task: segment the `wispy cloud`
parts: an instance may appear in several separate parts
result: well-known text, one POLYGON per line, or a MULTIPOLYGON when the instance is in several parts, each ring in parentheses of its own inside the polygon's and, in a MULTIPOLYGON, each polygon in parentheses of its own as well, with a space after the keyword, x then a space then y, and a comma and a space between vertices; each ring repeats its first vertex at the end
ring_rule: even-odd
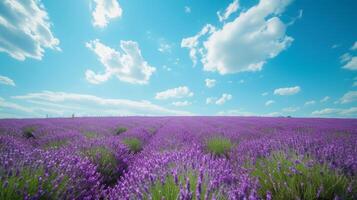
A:
POLYGON ((301 90, 302 89, 298 86, 296 86, 294 87, 278 88, 274 90, 274 94, 277 95, 283 96, 294 95, 300 92, 301 90))
MULTIPOLYGON (((341 63, 345 64, 341 67, 344 69, 351 70, 357 70, 357 56, 353 56, 349 53, 345 53, 340 57, 341 63)), ((352 51, 353 51, 357 50, 357 40, 352 46, 350 49, 352 51)))
POLYGON ((0 84, 8 85, 11 86, 15 86, 15 82, 11 79, 8 77, 0 75, 0 84))
POLYGON ((311 114, 315 116, 320 116, 327 117, 325 116, 336 117, 356 117, 357 115, 357 107, 352 107, 350 108, 345 109, 337 108, 327 108, 320 110, 313 111, 311 114))
POLYGON ((189 6, 185 6, 184 9, 185 13, 191 13, 191 8, 189 6))
MULTIPOLYGON (((72 113, 75 113, 79 115, 126 115, 192 115, 192 113, 184 111, 174 110, 168 109, 158 105, 152 103, 148 101, 135 101, 126 99, 110 98, 104 98, 93 95, 76 93, 57 92, 49 91, 42 91, 44 92, 30 93, 24 95, 14 96, 12 98, 18 101, 24 101, 32 105, 40 104, 40 106, 49 110, 58 110, 60 107, 64 114, 68 115, 72 113)), ((32 110, 26 110, 29 111, 34 111, 32 110)))
POLYGON ((178 102, 173 102, 172 105, 179 107, 188 106, 192 104, 191 102, 187 101, 176 101, 178 102))
POLYGON ((265 106, 269 106, 275 103, 275 101, 273 100, 269 100, 265 102, 265 106))
POLYGON ((357 91, 350 91, 346 93, 339 99, 338 103, 339 101, 341 104, 345 104, 355 102, 357 101, 357 91))
POLYGON ((217 16, 218 16, 220 22, 222 22, 227 19, 228 19, 230 15, 237 11, 239 7, 239 3, 238 0, 234 0, 233 2, 229 4, 227 8, 225 10, 223 14, 222 15, 220 11, 217 12, 217 16))
POLYGON ((316 103, 314 100, 311 100, 306 102, 305 103, 304 105, 306 106, 313 105, 316 103))

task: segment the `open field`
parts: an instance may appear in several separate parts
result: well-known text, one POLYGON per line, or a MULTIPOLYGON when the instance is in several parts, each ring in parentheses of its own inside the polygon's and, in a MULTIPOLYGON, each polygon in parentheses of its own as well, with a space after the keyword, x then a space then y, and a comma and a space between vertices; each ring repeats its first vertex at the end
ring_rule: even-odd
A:
POLYGON ((357 120, 343 119, 315 119, 232 117, 124 117, 120 118, 31 119, 21 120, 0 120, 0 199, 158 199, 285 199, 357 199, 357 120))

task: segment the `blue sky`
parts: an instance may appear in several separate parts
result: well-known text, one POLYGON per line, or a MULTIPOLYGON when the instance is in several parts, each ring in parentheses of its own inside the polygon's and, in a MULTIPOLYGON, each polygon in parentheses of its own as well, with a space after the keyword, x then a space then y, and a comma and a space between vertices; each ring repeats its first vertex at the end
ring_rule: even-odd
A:
POLYGON ((66 0, 60 1, 6 0, 0 2, 0 118, 27 117, 66 117, 73 113, 78 116, 141 115, 221 115, 323 117, 357 117, 357 11, 357 2, 353 0, 323 0, 319 1, 301 0, 194 0, 167 1, 161 0, 146 1, 132 0, 66 0))

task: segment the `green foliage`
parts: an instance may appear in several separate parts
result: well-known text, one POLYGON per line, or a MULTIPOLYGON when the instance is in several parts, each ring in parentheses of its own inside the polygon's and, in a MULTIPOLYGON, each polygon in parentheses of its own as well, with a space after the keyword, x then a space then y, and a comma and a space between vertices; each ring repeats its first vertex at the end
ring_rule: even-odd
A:
POLYGON ((52 141, 44 145, 44 149, 57 149, 62 147, 68 144, 68 140, 59 140, 55 141, 52 141))
POLYGON ((90 148, 83 151, 83 154, 88 157, 91 161, 97 165, 97 171, 102 175, 103 179, 103 183, 107 185, 114 185, 117 181, 117 180, 121 175, 120 169, 119 171, 118 169, 118 165, 121 164, 116 158, 113 152, 104 147, 93 147, 95 148, 90 148))
POLYGON ((0 173, 2 177, 0 180, 0 199, 5 199, 18 200, 23 199, 23 195, 17 191, 26 191, 29 195, 33 196, 37 193, 39 186, 45 191, 44 195, 39 198, 41 199, 60 199, 62 194, 66 191, 66 187, 69 179, 66 175, 60 180, 58 185, 53 185, 52 182, 58 178, 58 174, 54 173, 50 171, 48 177, 45 177, 45 171, 41 168, 36 169, 30 168, 24 168, 17 174, 13 173, 11 175, 0 173))
POLYGON ((228 154, 233 146, 232 142, 227 138, 219 137, 215 137, 207 140, 206 147, 209 152, 216 156, 228 156, 228 154))
POLYGON ((119 127, 115 130, 115 134, 118 135, 119 135, 127 131, 128 129, 125 127, 119 127))
POLYGON ((139 139, 135 138, 127 138, 123 140, 123 143, 128 147, 131 152, 136 153, 140 151, 141 151, 142 147, 142 143, 139 139))
POLYGON ((89 139, 96 138, 98 136, 96 132, 90 131, 86 131, 83 133, 85 137, 89 139))
POLYGON ((154 135, 156 132, 157 131, 156 128, 152 127, 148 128, 147 130, 150 135, 154 135))
POLYGON ((299 159, 296 154, 289 154, 289 156, 281 152, 275 152, 270 157, 258 159, 255 165, 255 169, 253 170, 252 175, 258 178, 261 185, 259 193, 263 199, 266 197, 268 190, 271 194, 273 199, 281 200, 298 199, 334 199, 336 195, 341 198, 346 199, 353 198, 348 196, 347 190, 349 182, 348 178, 336 171, 329 169, 326 165, 314 163, 308 156, 303 159, 299 159))
POLYGON ((31 138, 35 138, 34 133, 36 129, 34 128, 36 127, 30 126, 23 128, 23 136, 28 139, 31 138))
MULTIPOLYGON (((189 179, 190 185, 190 191, 192 192, 193 196, 193 200, 197 200, 195 195, 195 191, 197 186, 198 177, 197 173, 188 172, 187 174, 181 174, 177 177, 178 179, 178 183, 175 183, 174 176, 172 175, 168 175, 163 183, 159 180, 154 183, 150 189, 150 194, 152 198, 152 200, 163 200, 161 199, 170 200, 177 200, 180 192, 180 183, 184 188, 186 184, 186 177, 190 178, 189 179)), ((205 184, 202 184, 202 190, 200 199, 204 200, 204 195, 207 189, 205 184)))

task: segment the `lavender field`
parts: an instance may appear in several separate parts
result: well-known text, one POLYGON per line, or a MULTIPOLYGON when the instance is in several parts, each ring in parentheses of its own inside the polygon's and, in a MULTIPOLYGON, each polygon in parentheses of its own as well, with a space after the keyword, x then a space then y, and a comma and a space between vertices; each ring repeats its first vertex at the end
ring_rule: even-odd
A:
POLYGON ((357 199, 357 120, 347 119, 305 119, 283 118, 231 117, 114 117, 112 118, 89 118, 0 120, 0 199, 152 199, 157 200, 196 199, 357 199))

